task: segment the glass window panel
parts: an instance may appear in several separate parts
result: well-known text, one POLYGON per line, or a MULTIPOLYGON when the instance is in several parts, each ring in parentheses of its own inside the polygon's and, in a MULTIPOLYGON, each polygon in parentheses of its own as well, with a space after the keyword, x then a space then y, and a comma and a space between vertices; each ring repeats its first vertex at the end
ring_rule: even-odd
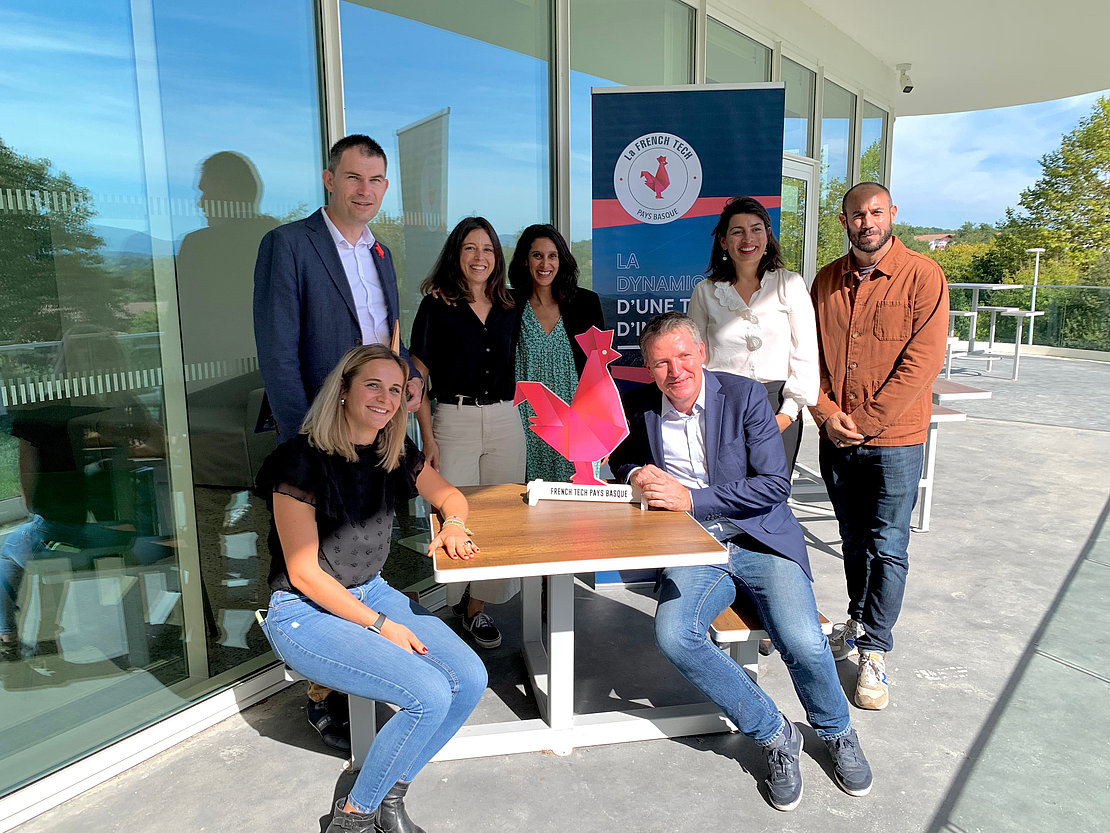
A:
POLYGON ((222 444, 247 444, 248 404, 220 387, 248 374, 255 354, 249 331, 255 225, 263 214, 275 219, 318 201, 318 114, 311 10, 300 0, 230 4, 201 0, 183 6, 166 0, 52 0, 27 11, 0 10, 6 59, 20 70, 0 78, 0 279, 4 301, 0 315, 0 721, 0 793, 7 792, 151 723, 269 660, 251 613, 268 595, 254 540, 228 541, 227 510, 249 480, 244 451, 233 454, 241 480, 215 488, 209 512, 196 497, 201 544, 199 565, 193 529, 183 531, 172 493, 191 471, 183 439, 187 402, 192 445, 204 431, 227 431, 222 444), (200 408, 194 396, 206 392, 210 408, 200 408), (183 582, 184 567, 203 580, 183 582))
POLYGON ((823 96, 821 130, 821 168, 817 260, 821 266, 844 253, 845 237, 838 218, 841 200, 850 183, 851 175, 850 164, 853 152, 853 130, 856 96, 828 79, 823 80, 823 96))
POLYGON ((888 115, 886 111, 864 99, 863 103, 861 125, 861 151, 859 181, 870 181, 883 182, 886 165, 886 149, 885 140, 888 115))
POLYGON ((420 299, 419 286, 432 267, 449 230, 464 216, 481 215, 489 220, 507 245, 528 225, 550 220, 548 78, 550 12, 547 0, 524 0, 512 3, 483 0, 462 4, 445 4, 431 0, 364 0, 340 5, 347 132, 365 132, 381 143, 387 154, 390 187, 371 228, 393 252, 402 304, 402 332, 407 334, 420 299), (366 44, 373 43, 373 60, 368 63, 366 44))
POLYGON ((570 62, 571 246, 580 267, 580 281, 586 287, 592 286, 592 187, 591 88, 604 86, 685 84, 693 81, 693 53, 694 9, 679 0, 570 0, 570 62))
MULTIPOLYGON (((436 261, 448 232, 466 215, 486 216, 499 234, 509 259, 517 235, 530 224, 550 221, 549 77, 550 9, 547 0, 477 0, 463 4, 446 4, 429 0, 362 0, 340 4, 346 126, 349 133, 365 133, 375 138, 386 151, 390 186, 371 228, 393 255, 401 301, 401 328, 406 342, 421 296, 418 288, 436 261), (372 44, 373 60, 368 62, 367 44, 372 44)), ((398 543, 402 537, 427 531, 425 520, 398 507, 398 533, 384 571, 394 586, 406 588, 431 577, 431 562, 421 554, 398 543)))
POLYGON ((781 63, 781 75, 786 87, 785 106, 784 151, 804 156, 812 156, 812 126, 814 115, 816 73, 783 56, 781 63))
POLYGON ((770 79, 772 50, 752 39, 710 18, 707 25, 706 60, 706 83, 752 83, 765 82, 770 79))

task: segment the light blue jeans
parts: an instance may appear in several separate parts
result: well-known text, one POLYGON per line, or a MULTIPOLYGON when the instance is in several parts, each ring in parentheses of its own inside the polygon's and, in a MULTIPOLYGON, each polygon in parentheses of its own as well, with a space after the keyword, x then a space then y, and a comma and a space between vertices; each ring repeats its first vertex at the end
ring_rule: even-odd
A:
POLYGON ((274 591, 263 629, 276 654, 292 669, 321 685, 350 694, 396 705, 401 709, 381 727, 348 797, 359 812, 372 812, 396 781, 410 781, 460 727, 477 704, 487 684, 486 669, 475 653, 441 620, 393 588, 379 575, 366 583, 348 590, 368 607, 409 628, 429 648, 425 655, 410 653, 380 635, 334 615, 297 593, 274 591))
POLYGON ((737 592, 746 592, 753 601, 765 629, 782 656, 809 721, 822 739, 836 739, 850 730, 849 706, 840 684, 834 660, 826 638, 821 629, 810 582, 798 563, 777 555, 751 550, 729 543, 729 564, 667 568, 664 572, 655 623, 655 639, 661 651, 684 676, 720 708, 739 730, 763 747, 773 744, 784 730, 784 717, 769 696, 723 651, 711 642, 707 632, 712 621, 735 600, 737 592))

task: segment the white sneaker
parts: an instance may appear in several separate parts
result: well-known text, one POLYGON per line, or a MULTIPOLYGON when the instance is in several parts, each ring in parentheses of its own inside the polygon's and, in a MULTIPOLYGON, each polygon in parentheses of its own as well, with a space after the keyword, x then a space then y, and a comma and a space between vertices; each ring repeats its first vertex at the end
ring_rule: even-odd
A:
POLYGON ((863 625, 850 618, 845 623, 835 625, 829 638, 829 642, 834 658, 838 662, 853 656, 857 655, 858 651, 855 644, 856 640, 865 633, 863 625))
POLYGON ((889 701, 888 683, 885 671, 885 654, 881 652, 866 652, 860 656, 856 693, 854 698, 857 705, 864 709, 881 710, 887 706, 889 701))

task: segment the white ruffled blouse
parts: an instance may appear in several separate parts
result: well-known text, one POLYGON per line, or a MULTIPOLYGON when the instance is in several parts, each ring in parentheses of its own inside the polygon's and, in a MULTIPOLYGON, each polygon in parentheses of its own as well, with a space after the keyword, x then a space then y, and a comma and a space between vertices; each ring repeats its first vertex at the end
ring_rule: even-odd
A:
POLYGON ((706 369, 746 376, 761 382, 784 381, 784 402, 779 412, 795 420, 803 407, 816 404, 819 387, 819 373, 815 317, 810 295, 801 276, 782 268, 766 273, 748 305, 731 284, 706 279, 694 287, 688 312, 702 330, 707 352, 706 369))

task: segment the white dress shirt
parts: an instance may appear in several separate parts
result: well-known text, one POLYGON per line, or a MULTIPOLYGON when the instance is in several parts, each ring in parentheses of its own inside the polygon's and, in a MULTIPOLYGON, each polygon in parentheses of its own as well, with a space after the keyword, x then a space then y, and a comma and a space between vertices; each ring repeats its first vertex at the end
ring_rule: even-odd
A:
MULTIPOLYGON (((690 415, 680 413, 664 395, 661 417, 662 450, 664 459, 661 468, 674 477, 684 486, 691 490, 707 488, 709 484, 708 465, 706 458, 705 429, 705 388, 703 383, 690 415)), ((727 519, 702 525, 719 541, 724 541, 741 531, 727 519)))
POLYGON ((333 223, 325 210, 321 209, 321 213, 335 243, 353 297, 364 344, 380 343, 389 346, 391 341, 388 319, 388 310, 379 274, 370 249, 377 243, 368 227, 364 228, 360 239, 352 246, 333 223))
POLYGON ((779 412, 795 420, 803 407, 816 404, 819 388, 819 372, 815 317, 812 301, 801 276, 783 268, 765 273, 758 289, 746 304, 731 284, 704 279, 694 288, 688 312, 701 328, 707 351, 706 369, 746 376, 761 382, 784 381, 784 401, 779 412))

